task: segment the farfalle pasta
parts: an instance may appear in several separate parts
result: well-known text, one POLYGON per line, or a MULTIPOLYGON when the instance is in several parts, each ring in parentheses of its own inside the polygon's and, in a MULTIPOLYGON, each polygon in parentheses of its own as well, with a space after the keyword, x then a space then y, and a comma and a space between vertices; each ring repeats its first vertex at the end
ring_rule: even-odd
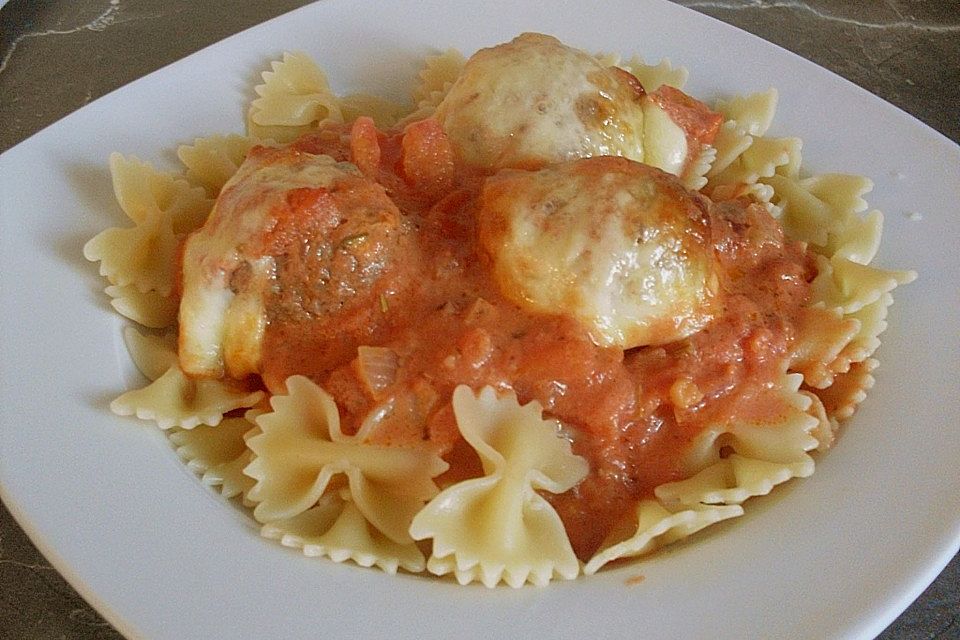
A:
POLYGON ((341 431, 339 413, 333 398, 306 377, 294 376, 286 380, 287 394, 274 395, 271 399, 272 410, 254 418, 261 432, 249 439, 247 445, 255 456, 244 472, 257 481, 247 494, 247 498, 256 504, 254 515, 261 523, 294 517, 312 507, 329 491, 333 491, 345 479, 350 500, 376 530, 395 542, 413 543, 409 533, 410 522, 426 501, 438 493, 433 479, 448 467, 436 454, 423 446, 389 447, 369 442, 372 432, 378 425, 376 421, 367 421, 356 434, 348 436, 341 431))
POLYGON ((450 49, 440 54, 427 56, 424 61, 423 67, 418 74, 419 84, 412 90, 412 99, 417 108, 415 112, 422 118, 430 116, 446 95, 453 83, 461 73, 466 60, 460 52, 454 49, 450 49))
POLYGON ((605 546, 588 561, 584 567, 584 573, 588 575, 594 574, 609 562, 624 558, 639 556, 649 553, 659 547, 689 536, 717 522, 742 515, 744 510, 738 505, 708 506, 700 506, 691 509, 683 508, 675 512, 669 510, 657 501, 648 499, 639 501, 635 509, 609 536, 609 544, 605 546))
POLYGON ((248 132, 260 139, 274 138, 279 142, 287 142, 324 121, 341 122, 342 118, 339 106, 323 72, 305 53, 284 53, 283 60, 272 62, 270 70, 262 73, 263 83, 254 88, 258 96, 251 104, 248 113, 248 132))
POLYGON ((125 335, 131 355, 138 368, 151 382, 143 388, 128 391, 111 402, 110 409, 119 415, 135 415, 141 419, 155 421, 161 429, 192 429, 202 424, 216 426, 229 411, 256 405, 265 396, 262 391, 248 388, 240 381, 189 378, 179 367, 172 333, 164 337, 144 336, 131 327, 125 335))
POLYGON ((252 147, 264 143, 260 138, 232 134, 227 136, 217 135, 195 139, 192 144, 178 146, 177 155, 186 168, 186 178, 192 183, 201 185, 210 197, 216 197, 226 183, 237 171, 252 147))
POLYGON ((252 459, 252 453, 247 446, 246 439, 258 432, 257 427, 247 416, 227 418, 215 426, 199 426, 192 429, 178 429, 170 433, 169 437, 181 459, 200 476, 203 483, 210 486, 219 487, 222 495, 228 498, 245 495, 255 484, 254 480, 242 472, 252 459))
POLYGON ((509 587, 572 579, 629 561, 749 510, 750 499, 793 479, 808 477, 874 383, 877 351, 895 289, 916 274, 876 267, 884 217, 864 200, 872 181, 843 173, 810 174, 803 165, 800 138, 770 135, 779 99, 775 88, 707 103, 683 92, 686 68, 579 51, 543 34, 524 34, 466 58, 454 49, 426 58, 406 106, 365 94, 336 94, 321 67, 303 53, 284 53, 253 88, 244 133, 212 134, 178 147, 181 171, 163 172, 136 158, 114 154, 110 160, 115 194, 128 226, 107 229, 86 244, 83 255, 99 263, 110 305, 146 331, 128 328, 125 336, 132 359, 148 384, 117 396, 111 410, 155 422, 202 481, 249 512, 264 538, 334 561, 509 587))
POLYGON ((154 329, 163 329, 171 326, 175 323, 178 310, 179 302, 174 295, 162 296, 156 290, 143 292, 133 285, 110 285, 103 290, 111 299, 111 306, 120 314, 146 327, 154 329))
POLYGON ((579 565, 556 511, 538 492, 563 493, 581 481, 588 471, 586 461, 570 452, 570 443, 558 437, 559 423, 542 419, 542 409, 536 401, 521 406, 513 393, 498 397, 493 387, 484 387, 476 396, 467 386, 458 386, 453 393, 452 404, 459 432, 481 459, 485 475, 453 484, 429 502, 414 518, 410 530, 415 539, 432 539, 432 554, 427 567, 434 574, 453 573, 463 585, 477 579, 490 588, 502 581, 516 587, 527 581, 543 586, 555 575, 569 580, 579 573, 579 565))
POLYGON ((172 228, 172 220, 160 214, 150 215, 132 227, 116 227, 104 230, 85 245, 84 254, 87 259, 101 262, 100 273, 116 286, 132 286, 138 291, 144 293, 154 292, 161 297, 169 297, 174 286, 175 262, 178 240, 172 228))
POLYGON ((781 406, 771 413, 776 417, 742 415, 729 424, 721 424, 709 427, 698 437, 691 450, 695 458, 690 465, 704 470, 687 479, 660 485, 654 491, 657 498, 667 505, 697 506, 701 504, 740 504, 750 497, 767 494, 776 485, 795 477, 806 477, 814 472, 814 462, 807 452, 817 447, 819 442, 809 434, 820 424, 816 413, 809 413, 814 400, 798 390, 803 376, 789 373, 780 382, 781 406))
POLYGON ((426 566, 424 555, 414 542, 399 543, 389 538, 375 528, 344 492, 332 492, 321 497, 316 506, 289 518, 273 520, 263 525, 261 532, 264 537, 277 540, 285 546, 300 549, 306 556, 325 556, 336 562, 351 561, 363 567, 376 566, 387 573, 394 574, 400 569, 414 573, 422 572, 426 566))
POLYGON ((665 58, 655 65, 645 63, 643 59, 635 56, 619 65, 638 79, 646 91, 654 91, 661 86, 666 85, 682 90, 688 78, 688 70, 683 67, 674 67, 669 60, 665 58))

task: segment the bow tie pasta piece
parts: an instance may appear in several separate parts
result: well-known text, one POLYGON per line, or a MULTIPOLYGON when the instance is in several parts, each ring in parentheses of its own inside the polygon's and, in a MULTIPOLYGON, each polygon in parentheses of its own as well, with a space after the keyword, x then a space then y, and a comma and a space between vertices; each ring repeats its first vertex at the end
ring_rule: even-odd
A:
POLYGON ((708 428, 694 442, 691 466, 703 470, 688 479, 661 485, 655 488, 656 497, 671 508, 678 506, 695 507, 705 504, 739 504, 751 497, 768 494, 774 486, 795 477, 807 477, 814 472, 814 461, 807 452, 816 448, 819 443, 810 433, 821 425, 810 395, 798 391, 803 377, 798 374, 785 374, 773 394, 777 395, 775 408, 765 407, 764 413, 771 414, 754 420, 747 416, 739 417, 729 424, 708 428), (732 450, 733 454, 721 459, 723 449, 732 450))
POLYGON ((911 271, 891 271, 860 264, 839 256, 828 258, 817 255, 816 264, 819 273, 812 282, 812 296, 815 304, 822 304, 829 308, 839 308, 846 314, 853 314, 880 300, 897 286, 911 282, 916 278, 916 273, 911 271))
POLYGON ((826 308, 822 305, 802 308, 799 313, 796 324, 796 335, 791 346, 789 364, 790 370, 802 373, 806 384, 819 389, 825 388, 832 384, 834 375, 843 368, 839 364, 841 356, 856 337, 860 334, 862 326, 858 319, 844 315, 840 308, 826 308))
POLYGON ((416 109, 403 119, 404 123, 425 119, 433 115, 437 107, 443 100, 463 70, 466 60, 460 52, 454 49, 449 49, 443 53, 435 55, 430 55, 425 58, 423 67, 418 73, 418 83, 411 93, 416 109))
POLYGON ((159 335, 149 334, 143 334, 131 327, 127 327, 124 332, 125 345, 136 367, 149 381, 155 381, 163 375, 171 368, 177 366, 177 337, 175 331, 169 331, 159 335))
POLYGON ((692 162, 688 162, 682 176, 682 182, 686 188, 694 191, 698 191, 704 188, 708 182, 706 175, 711 167, 716 158, 717 152, 715 148, 711 146, 704 146, 692 162))
POLYGON ((83 254, 90 261, 100 261, 100 274, 108 278, 111 284, 124 287, 132 286, 142 293, 154 292, 162 298, 168 298, 173 290, 177 248, 180 237, 201 225, 212 207, 212 200, 207 198, 203 190, 172 174, 158 172, 148 163, 114 153, 109 159, 115 195, 121 207, 135 226, 125 228, 115 227, 104 230, 85 244, 83 254))
POLYGON ((445 489, 416 516, 409 531, 416 540, 433 539, 433 554, 427 568, 438 576, 453 573, 462 585, 478 579, 487 587, 494 587, 502 580, 514 588, 529 582, 544 586, 554 575, 571 580, 579 574, 579 565, 560 519, 552 507, 537 491, 563 493, 579 483, 589 473, 586 461, 571 452, 570 444, 559 436, 559 423, 543 419, 541 406, 535 401, 521 407, 513 391, 498 397, 493 387, 484 387, 477 396, 468 387, 461 385, 454 391, 453 404, 458 430, 479 456, 485 473, 483 477, 462 481, 445 489))
POLYGON ((800 316, 790 358, 790 370, 802 373, 806 384, 816 389, 825 389, 832 385, 836 375, 846 373, 854 363, 861 362, 872 356, 880 344, 879 336, 887 327, 886 317, 893 298, 891 294, 885 292, 875 301, 852 313, 844 314, 842 308, 836 307, 830 308, 820 305, 805 308, 800 316))
POLYGON ((830 417, 830 433, 836 430, 838 421, 851 417, 859 403, 865 399, 867 390, 873 386, 874 380, 870 372, 878 365, 871 357, 880 344, 879 336, 887 327, 886 317, 893 298, 889 291, 899 284, 910 282, 917 275, 913 272, 892 272, 858 264, 842 258, 829 259, 817 256, 820 273, 814 281, 814 306, 805 309, 797 326, 797 335, 790 355, 789 368, 803 375, 805 383, 815 391, 830 417), (833 270, 834 261, 842 266, 838 275, 833 270))
POLYGON ((883 225, 883 213, 877 210, 873 210, 864 216, 849 216, 844 224, 832 226, 832 231, 828 235, 828 243, 821 249, 824 254, 844 258, 859 264, 869 264, 879 249, 883 225))
POLYGON ((155 421, 162 430, 176 427, 189 430, 201 424, 216 426, 221 422, 225 414, 236 409, 254 406, 263 396, 263 391, 250 391, 237 383, 225 380, 206 380, 189 378, 177 367, 172 367, 162 376, 144 388, 126 392, 111 402, 110 407, 113 412, 122 416, 135 415, 141 419, 155 421))
POLYGON ((217 135, 195 139, 192 145, 180 145, 177 150, 177 156, 187 169, 187 179, 203 187, 210 198, 216 198, 225 184, 237 171, 252 147, 262 143, 257 138, 232 134, 225 136, 217 135))
POLYGON ((355 93, 338 97, 338 102, 344 122, 348 123, 355 122, 358 117, 365 116, 370 117, 374 122, 377 128, 384 130, 394 127, 401 117, 405 115, 410 108, 379 97, 360 93, 355 93))
POLYGON ((366 440, 375 421, 370 421, 353 436, 346 436, 341 431, 338 411, 332 397, 304 376, 293 376, 286 381, 287 395, 276 395, 271 398, 272 412, 260 415, 255 420, 263 432, 249 439, 248 446, 256 456, 244 472, 257 481, 247 495, 256 504, 254 515, 261 523, 294 517, 313 507, 328 490, 338 488, 331 481, 341 474, 346 477, 352 501, 372 526, 396 543, 405 544, 412 541, 408 533, 410 522, 426 501, 436 495, 437 488, 432 479, 447 469, 447 464, 426 448, 390 447, 368 444, 366 440))
POLYGON ((715 160, 706 175, 713 181, 712 188, 717 186, 715 178, 732 166, 753 144, 754 138, 765 134, 771 123, 776 110, 778 95, 775 89, 771 89, 766 92, 752 94, 744 96, 737 96, 729 100, 719 100, 715 108, 724 116, 725 120, 712 144, 716 151, 715 160))
POLYGON ((878 361, 872 358, 868 358, 863 361, 852 364, 848 371, 837 376, 831 386, 824 390, 818 390, 817 394, 832 421, 837 422, 851 417, 860 403, 866 398, 866 392, 873 387, 875 380, 871 373, 878 366, 878 361))
MULTIPOLYGON (((671 506, 694 506, 701 504, 739 505, 751 497, 768 494, 775 486, 796 477, 809 477, 813 472, 813 462, 811 458, 790 463, 773 462, 732 454, 686 480, 658 486, 656 496, 671 506)), ((812 448, 818 447, 815 440, 812 448)))
POLYGON ((87 260, 100 262, 100 275, 104 276, 113 284, 119 286, 133 286, 140 292, 155 292, 162 297, 169 297, 174 287, 176 253, 179 241, 173 230, 171 221, 167 216, 149 215, 135 226, 126 228, 114 227, 106 229, 87 242, 84 247, 84 255, 87 260))
POLYGON ((320 498, 317 505, 293 517, 267 522, 261 529, 261 535, 269 539, 277 540, 285 546, 302 550, 304 555, 312 557, 325 556, 337 562, 350 560, 363 567, 376 566, 387 573, 394 574, 401 568, 412 573, 420 573, 426 568, 426 561, 422 553, 414 542, 398 543, 386 537, 372 525, 349 498, 333 493, 327 493, 320 498))
POLYGON ((624 62, 620 63, 612 62, 611 66, 616 65, 626 70, 639 80, 646 92, 653 92, 665 85, 682 90, 689 76, 688 70, 682 66, 674 67, 668 58, 663 59, 656 65, 646 64, 642 58, 635 56, 624 62))
POLYGON ((882 233, 883 217, 880 211, 872 211, 864 216, 858 215, 868 207, 862 196, 872 189, 872 181, 864 177, 841 174, 826 174, 800 180, 778 175, 763 179, 775 189, 774 201, 782 211, 780 219, 787 234, 796 239, 808 242, 816 252, 829 257, 841 257, 863 265, 869 264, 878 250, 882 233))
POLYGON ((771 125, 775 114, 778 101, 778 91, 771 87, 768 91, 733 97, 727 100, 717 100, 716 109, 724 116, 727 121, 732 121, 738 129, 751 136, 764 136, 771 125))
POLYGON ((656 501, 647 499, 640 502, 634 511, 617 526, 597 553, 584 565, 584 573, 591 576, 606 564, 614 560, 640 556, 689 536, 717 522, 742 515, 745 511, 738 505, 704 506, 672 512, 656 501))
POLYGON ((118 153, 112 153, 109 160, 115 196, 122 209, 133 222, 141 225, 149 216, 160 215, 169 218, 174 232, 178 234, 188 233, 201 225, 208 214, 213 203, 202 190, 194 186, 187 180, 175 174, 159 172, 148 162, 144 162, 133 156, 126 157, 118 153))
POLYGON ((254 480, 243 474, 243 470, 252 459, 252 454, 246 445, 246 436, 256 429, 255 424, 245 417, 239 418, 226 418, 217 426, 199 426, 189 430, 174 430, 169 436, 181 459, 186 462, 188 467, 200 475, 203 483, 209 486, 220 487, 222 496, 229 498, 244 494, 254 485, 254 480))
POLYGON ((708 179, 706 191, 717 200, 751 193, 758 201, 768 203, 772 194, 772 190, 756 187, 758 179, 779 174, 793 176, 798 172, 801 159, 801 141, 796 138, 763 138, 776 112, 778 94, 774 88, 767 91, 718 101, 716 108, 726 118, 712 144, 715 150, 714 160, 705 174, 708 179))
POLYGON ((330 88, 324 73, 309 56, 300 52, 293 53, 285 52, 281 61, 271 62, 271 71, 262 72, 263 84, 257 85, 255 91, 259 97, 252 102, 248 114, 247 123, 248 133, 259 139, 272 139, 278 142, 290 142, 304 133, 316 129, 321 122, 343 122, 341 111, 336 97, 330 88))
POLYGON ((728 120, 722 124, 712 144, 715 151, 713 163, 705 175, 709 178, 719 174, 728 167, 753 144, 753 137, 748 134, 733 121, 728 120))
POLYGON ((708 172, 710 189, 715 189, 723 185, 749 185, 757 183, 760 179, 773 177, 781 167, 798 166, 802 143, 799 138, 773 138, 757 136, 753 138, 752 143, 744 150, 721 172, 708 172))
POLYGON ((144 388, 126 392, 111 402, 110 407, 113 412, 122 416, 135 415, 141 419, 156 421, 161 430, 176 427, 191 429, 201 424, 216 426, 227 412, 240 408, 253 407, 264 397, 263 391, 251 391, 237 382, 226 380, 191 379, 185 375, 178 365, 174 341, 168 337, 166 340, 144 335, 131 328, 125 333, 128 348, 136 365, 152 382, 144 388))
POLYGON ((111 285, 106 287, 104 291, 111 297, 111 306, 120 314, 146 327, 157 329, 162 329, 172 326, 176 320, 179 303, 179 299, 172 295, 162 296, 155 291, 140 292, 134 285, 121 286, 111 285))
POLYGON ((893 302, 893 296, 889 293, 883 293, 879 299, 848 315, 849 319, 859 323, 859 330, 851 338, 837 357, 833 364, 832 370, 836 373, 845 373, 853 363, 861 362, 872 356, 880 344, 879 336, 887 327, 886 319, 889 308, 893 302))
POLYGON ((819 397, 811 391, 803 390, 800 393, 809 398, 811 403, 808 409, 808 413, 816 419, 818 424, 809 433, 818 443, 816 451, 823 452, 830 448, 833 444, 835 440, 836 434, 839 429, 839 422, 834 418, 827 415, 826 410, 823 403, 819 397))

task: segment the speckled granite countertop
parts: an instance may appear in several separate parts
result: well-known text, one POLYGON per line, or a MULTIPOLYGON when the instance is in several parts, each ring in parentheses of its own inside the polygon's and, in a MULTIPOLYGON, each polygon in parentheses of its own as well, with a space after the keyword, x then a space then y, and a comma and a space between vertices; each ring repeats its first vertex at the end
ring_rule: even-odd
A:
MULTIPOLYGON (((307 3, 303 0, 220 0, 200 3, 187 0, 15 0, 0 8, 0 152, 7 149, 92 100, 143 75, 236 32, 307 3)), ((960 2, 928 0, 871 0, 857 3, 832 0, 682 0, 683 4, 752 32, 836 72, 907 111, 955 141, 960 141, 960 2)), ((6 510, 0 507, 0 639, 50 639, 107 640, 121 637, 58 574, 33 546, 6 510)), ((956 557, 921 597, 880 636, 883 640, 960 639, 960 556, 956 557)))

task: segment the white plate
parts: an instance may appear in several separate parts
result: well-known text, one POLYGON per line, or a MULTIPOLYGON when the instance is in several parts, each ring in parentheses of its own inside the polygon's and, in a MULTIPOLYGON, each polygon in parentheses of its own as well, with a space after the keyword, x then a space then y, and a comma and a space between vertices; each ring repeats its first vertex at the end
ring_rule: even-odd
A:
POLYGON ((230 38, 95 102, 0 156, 0 301, 2 388, 0 392, 0 485, 4 502, 57 569, 120 630, 131 638, 470 637, 738 637, 869 638, 878 633, 921 592, 957 550, 960 539, 960 455, 958 381, 960 377, 960 220, 955 211, 960 198, 960 148, 899 110, 792 54, 711 19, 662 1, 617 0, 598 8, 587 2, 560 4, 495 0, 434 3, 335 0, 312 5, 230 38), (918 269, 920 280, 897 291, 874 391, 834 449, 819 461, 817 474, 749 504, 747 516, 640 564, 544 588, 490 590, 312 560, 261 539, 241 514, 206 489, 185 469, 158 430, 109 415, 106 403, 134 379, 121 339, 122 322, 109 309, 95 267, 80 257, 83 241, 120 219, 105 166, 113 149, 168 163, 176 144, 208 133, 238 130, 257 70, 284 49, 302 49, 321 61, 338 89, 362 89, 403 97, 425 52, 454 45, 465 51, 507 39, 524 30, 542 30, 583 48, 670 58, 690 68, 689 92, 701 97, 779 87, 781 107, 771 133, 801 135, 808 170, 860 172, 877 181, 870 204, 887 212, 886 236, 877 264, 918 269))

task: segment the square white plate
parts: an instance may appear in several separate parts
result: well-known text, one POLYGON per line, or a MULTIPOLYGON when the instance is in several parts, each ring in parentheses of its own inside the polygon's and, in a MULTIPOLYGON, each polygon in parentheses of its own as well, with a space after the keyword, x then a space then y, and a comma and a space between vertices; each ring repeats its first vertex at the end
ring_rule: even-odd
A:
POLYGON ((122 632, 132 638, 498 637, 791 638, 872 638, 913 600, 960 546, 960 393, 960 215, 960 148, 906 114, 832 74, 755 37, 676 5, 656 0, 544 3, 495 0, 436 3, 330 0, 301 9, 223 41, 98 100, 0 156, 0 496, 34 541, 70 582, 122 632), (528 30, 547 32, 584 49, 670 59, 690 69, 687 91, 703 99, 778 87, 781 103, 771 134, 803 137, 805 169, 813 173, 837 171, 868 175, 877 182, 869 203, 886 212, 886 231, 877 265, 918 270, 919 280, 897 291, 873 392, 832 451, 818 460, 818 473, 748 504, 746 516, 639 564, 544 588, 490 590, 310 559, 259 538, 253 525, 186 471, 159 430, 110 415, 106 403, 135 380, 121 339, 122 321, 109 310, 95 267, 80 256, 84 240, 120 220, 105 161, 113 149, 171 166, 176 145, 210 133, 239 131, 257 72, 284 50, 304 50, 323 65, 337 90, 361 90, 404 98, 424 53, 455 46, 467 53, 528 30))

